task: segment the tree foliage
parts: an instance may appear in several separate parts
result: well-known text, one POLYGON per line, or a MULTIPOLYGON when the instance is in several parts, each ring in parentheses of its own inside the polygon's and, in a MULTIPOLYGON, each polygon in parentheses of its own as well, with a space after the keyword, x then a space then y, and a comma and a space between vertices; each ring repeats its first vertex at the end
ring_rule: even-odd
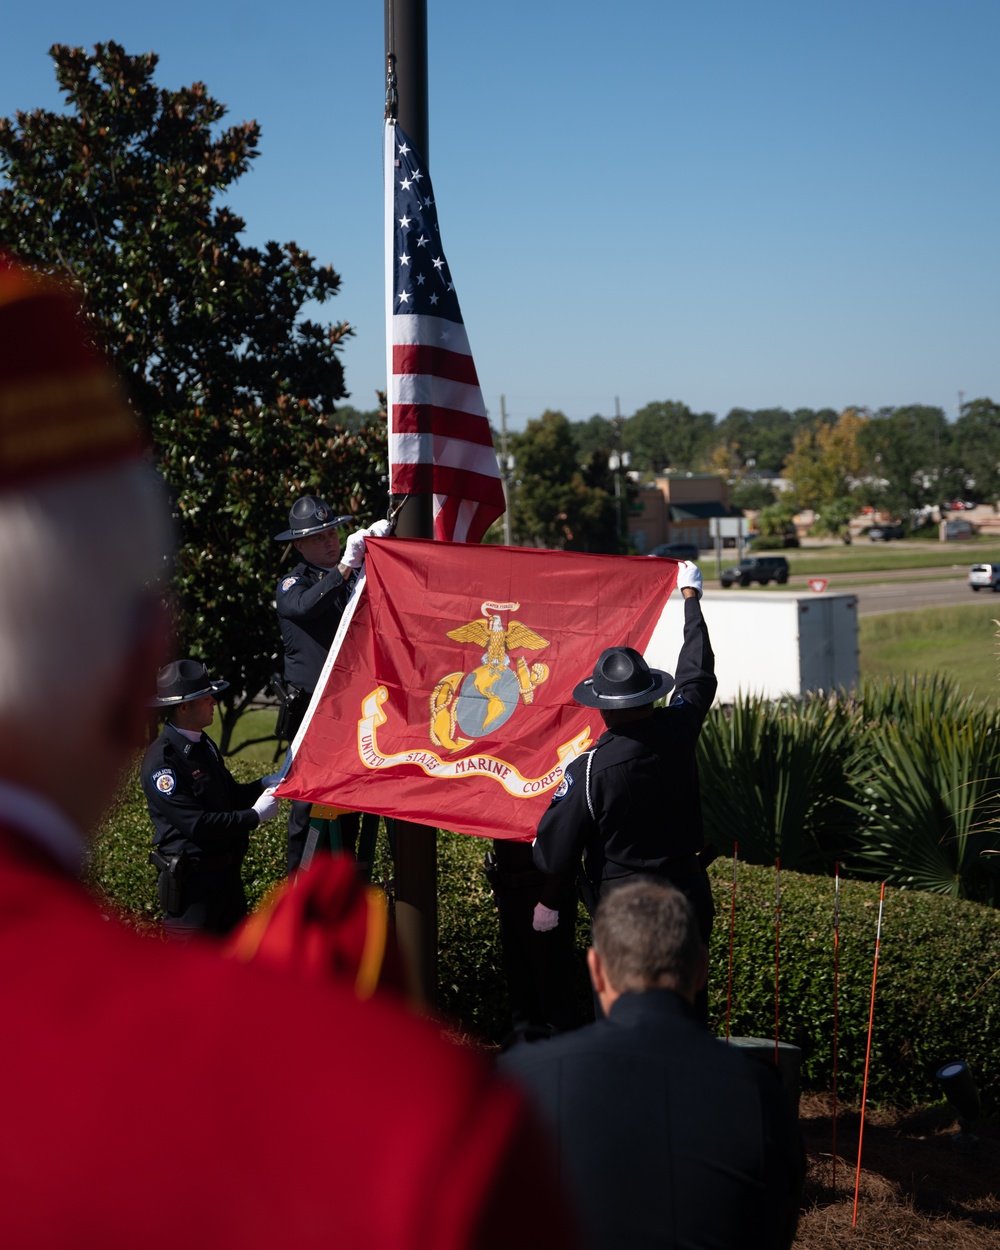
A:
POLYGON ((954 496, 962 475, 957 471, 954 460, 952 432, 941 408, 922 405, 909 405, 877 412, 863 427, 860 440, 873 481, 866 493, 869 500, 893 515, 902 516, 954 496))
POLYGON ((1000 405, 987 398, 980 398, 965 404, 953 430, 954 457, 962 478, 960 491, 955 492, 964 497, 971 495, 979 501, 994 502, 1000 499, 1000 405))
POLYGON ((368 424, 345 430, 330 424, 336 401, 345 394, 340 351, 351 330, 345 322, 323 326, 301 315, 308 301, 323 303, 339 291, 340 278, 293 243, 249 247, 240 241, 245 222, 218 201, 249 168, 259 149, 259 127, 253 121, 222 128, 226 110, 200 82, 173 92, 155 85, 156 54, 131 56, 113 42, 93 51, 56 45, 50 50, 67 112, 35 111, 0 120, 0 238, 21 257, 82 287, 95 328, 126 378, 135 406, 152 429, 158 462, 173 494, 181 544, 174 581, 180 650, 197 656, 232 684, 224 710, 225 741, 239 711, 266 683, 279 637, 271 604, 278 552, 271 541, 293 497, 311 489, 367 520, 383 507, 384 433, 368 424))
POLYGON ((757 470, 780 473, 792 449, 796 434, 803 429, 812 429, 837 417, 832 410, 798 409, 794 414, 780 408, 752 410, 733 408, 718 425, 716 431, 716 463, 725 460, 737 468, 748 466, 757 470))
POLYGON ((794 501, 799 508, 809 508, 819 511, 829 511, 834 502, 849 497, 864 470, 864 457, 859 441, 865 420, 852 409, 846 409, 838 418, 835 424, 821 424, 813 428, 803 428, 797 436, 785 466, 784 474, 790 480, 794 501))
POLYGON ((546 410, 539 419, 529 421, 525 431, 511 435, 510 444, 516 463, 516 483, 512 508, 515 541, 523 545, 559 549, 606 552, 617 550, 615 503, 612 483, 606 460, 599 451, 594 453, 585 467, 580 466, 570 423, 563 413, 546 410))
POLYGON ((596 413, 586 421, 572 422, 570 427, 576 449, 578 463, 582 464, 590 461, 596 453, 602 455, 606 461, 611 452, 617 448, 619 441, 619 434, 613 421, 596 413))
POLYGON ((622 424, 622 447, 631 454, 633 468, 641 472, 660 474, 666 469, 693 470, 701 467, 711 447, 715 421, 713 413, 694 413, 685 404, 675 401, 657 401, 645 405, 622 424))

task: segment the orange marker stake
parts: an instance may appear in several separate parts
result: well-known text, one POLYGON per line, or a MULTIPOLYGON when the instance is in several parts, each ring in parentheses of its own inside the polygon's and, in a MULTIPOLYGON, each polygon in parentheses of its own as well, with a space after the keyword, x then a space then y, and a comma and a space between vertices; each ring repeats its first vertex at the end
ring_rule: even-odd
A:
POLYGON ((733 860, 730 929, 726 1022, 726 1038, 727 1044, 730 1036, 730 1021, 732 997, 734 946, 735 918, 737 878, 738 843, 734 841, 733 850, 733 860))
POLYGON ((833 929, 834 959, 833 986, 833 1102, 832 1125, 832 1176, 831 1187, 834 1200, 836 1196, 837 1137, 838 1093, 837 1081, 838 1051, 838 999, 839 977, 839 914, 840 908, 839 897, 840 889, 839 860, 835 865, 835 895, 833 929))
POLYGON ((855 1189, 852 1222, 852 1228, 856 1228, 861 1165, 863 1133, 864 1129, 874 1011, 880 940, 885 888, 885 881, 881 887, 871 994, 870 1013, 866 1052, 858 1146, 855 1189))
POLYGON ((779 1066, 779 983, 780 957, 780 855, 776 860, 776 892, 775 915, 775 1066, 779 1066))

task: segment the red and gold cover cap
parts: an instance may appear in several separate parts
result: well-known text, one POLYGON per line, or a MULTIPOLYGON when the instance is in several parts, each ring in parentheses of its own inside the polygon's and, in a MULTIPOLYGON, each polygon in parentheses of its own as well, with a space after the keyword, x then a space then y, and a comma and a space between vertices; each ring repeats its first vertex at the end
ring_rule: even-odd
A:
POLYGON ((42 276, 0 249, 0 489, 25 486, 52 477, 102 468, 142 455, 144 443, 139 426, 106 359, 86 335, 77 296, 52 278, 42 276))

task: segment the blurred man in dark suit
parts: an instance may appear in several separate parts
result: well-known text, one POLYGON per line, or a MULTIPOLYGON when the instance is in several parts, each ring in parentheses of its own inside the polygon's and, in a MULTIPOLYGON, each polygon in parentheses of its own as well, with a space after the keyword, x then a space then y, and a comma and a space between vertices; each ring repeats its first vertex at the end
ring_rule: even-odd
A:
POLYGON ((606 1018, 555 1038, 516 1046, 501 1057, 500 1067, 532 1091, 555 1133, 563 1178, 577 1201, 594 1250, 683 1249, 787 1250, 794 1238, 804 1169, 803 1152, 792 1110, 776 1074, 714 1040, 696 1019, 691 1004, 706 975, 707 961, 690 902, 675 888, 659 881, 636 879, 606 891, 595 915, 588 964, 606 1018))

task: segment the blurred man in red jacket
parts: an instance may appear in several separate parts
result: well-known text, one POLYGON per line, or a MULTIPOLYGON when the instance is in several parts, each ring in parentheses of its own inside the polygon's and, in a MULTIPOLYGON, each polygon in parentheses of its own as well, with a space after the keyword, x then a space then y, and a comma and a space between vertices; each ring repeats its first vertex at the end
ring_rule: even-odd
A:
POLYGON ((10 1246, 171 1247, 413 1247, 508 1246, 527 1229, 549 1250, 569 1244, 564 1212, 552 1196, 549 1160, 518 1094, 495 1082, 475 1057, 443 1042, 437 1030, 378 994, 362 1002, 351 979, 314 983, 268 966, 225 959, 206 942, 178 948, 138 935, 102 914, 75 879, 85 848, 146 728, 146 701, 165 651, 159 591, 167 546, 166 508, 143 454, 135 424, 106 367, 82 334, 74 303, 58 289, 0 254, 0 719, 0 1000, 5 1005, 0 1053, 5 1089, 0 1155, 3 1241, 10 1246), (291 1096, 286 1074, 300 1059, 303 1036, 311 1036, 320 1059, 291 1096))

